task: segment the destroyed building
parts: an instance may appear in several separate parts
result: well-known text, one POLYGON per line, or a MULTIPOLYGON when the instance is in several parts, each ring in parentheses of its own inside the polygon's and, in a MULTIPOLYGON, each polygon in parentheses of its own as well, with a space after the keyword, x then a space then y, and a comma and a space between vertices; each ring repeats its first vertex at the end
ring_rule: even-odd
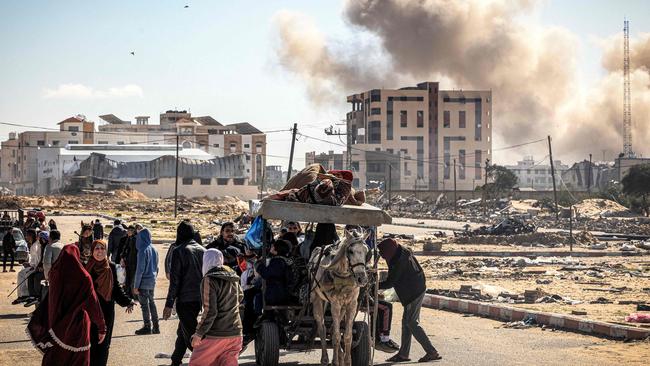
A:
MULTIPOLYGON (((164 198, 173 196, 176 182, 176 145, 70 145, 65 148, 40 152, 38 162, 38 182, 36 194, 47 194, 86 189, 113 189, 126 187, 135 189, 152 198, 164 198)), ((187 197, 218 197, 228 195, 248 199, 256 198, 258 190, 257 186, 251 186, 245 172, 245 159, 243 155, 237 154, 224 157, 216 157, 200 149, 179 147, 178 176, 178 194, 187 197)))

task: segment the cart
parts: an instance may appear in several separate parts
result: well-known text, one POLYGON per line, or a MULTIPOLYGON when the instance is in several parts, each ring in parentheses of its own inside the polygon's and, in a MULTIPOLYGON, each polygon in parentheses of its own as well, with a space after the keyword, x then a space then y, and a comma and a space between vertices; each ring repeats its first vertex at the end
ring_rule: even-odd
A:
MULTIPOLYGON (((307 351, 320 348, 320 342, 316 342, 317 334, 316 323, 312 313, 310 304, 307 300, 305 304, 293 306, 264 306, 262 315, 257 324, 257 334, 255 340, 255 355, 256 363, 261 366, 275 366, 279 364, 279 350, 307 351)), ((392 223, 392 218, 383 210, 367 204, 360 206, 330 206, 281 201, 266 200, 257 207, 257 212, 265 221, 265 227, 270 231, 270 227, 266 222, 273 219, 288 221, 320 223, 349 224, 375 228, 383 224, 392 223)), ((374 324, 369 325, 367 321, 355 321, 353 327, 352 366, 366 366, 372 364, 372 354, 374 346, 374 324)), ((372 278, 370 291, 375 299, 377 298, 376 264, 378 255, 375 242, 372 251, 375 265, 372 278)), ((331 317, 326 316, 325 324, 327 331, 328 345, 331 349, 331 317)), ((262 248, 264 258, 269 246, 268 240, 264 240, 262 248)), ((374 308, 374 315, 378 311, 374 308)))

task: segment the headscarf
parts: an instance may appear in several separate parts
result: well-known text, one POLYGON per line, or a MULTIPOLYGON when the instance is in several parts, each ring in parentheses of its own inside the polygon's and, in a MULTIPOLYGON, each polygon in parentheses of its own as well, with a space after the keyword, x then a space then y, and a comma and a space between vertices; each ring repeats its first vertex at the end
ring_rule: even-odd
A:
POLYGON ((150 231, 146 228, 144 228, 137 234, 136 239, 136 248, 138 252, 141 252, 147 248, 147 247, 152 245, 151 235, 150 231))
POLYGON ((206 251, 203 256, 203 261, 202 272, 204 276, 214 267, 222 266, 224 262, 224 258, 222 253, 219 249, 211 248, 206 251))
MULTIPOLYGON (((92 278, 96 293, 106 301, 110 301, 111 299, 113 288, 113 275, 108 259, 108 251, 103 261, 98 261, 91 255, 88 262, 85 266, 85 268, 92 278)), ((92 244, 92 251, 94 254, 94 249, 98 246, 102 246, 107 250, 107 245, 105 241, 101 240, 95 240, 92 244)))
POLYGON ((42 239, 44 243, 48 243, 49 241, 49 232, 47 231, 40 231, 38 235, 38 239, 42 239))
POLYGON ((181 221, 177 228, 177 236, 176 241, 177 245, 180 244, 184 244, 194 239, 194 228, 189 222, 185 221, 181 221))
POLYGON ((78 247, 74 245, 64 246, 49 273, 49 289, 46 301, 41 302, 33 314, 28 326, 28 332, 34 344, 43 352, 55 344, 68 351, 75 352, 89 351, 90 346, 90 319, 98 326, 100 332, 105 331, 106 327, 98 301, 93 288, 92 280, 80 261, 78 247))
POLYGON ((388 262, 390 262, 397 252, 399 245, 395 240, 391 238, 387 238, 382 241, 378 244, 378 248, 381 256, 388 262))

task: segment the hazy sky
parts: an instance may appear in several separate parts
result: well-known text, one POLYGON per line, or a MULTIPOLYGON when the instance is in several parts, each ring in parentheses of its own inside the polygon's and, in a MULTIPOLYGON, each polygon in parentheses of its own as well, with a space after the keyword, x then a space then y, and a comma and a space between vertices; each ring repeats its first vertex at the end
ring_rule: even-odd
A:
MULTIPOLYGON (((82 114, 97 122, 98 115, 112 113, 123 119, 132 120, 135 115, 150 115, 156 124, 159 113, 167 109, 188 109, 195 115, 210 115, 223 123, 247 121, 264 130, 288 129, 295 121, 305 134, 325 138, 322 129, 343 119, 348 108, 343 94, 339 105, 315 106, 308 100, 302 81, 284 70, 278 63, 275 51, 278 41, 272 17, 280 10, 290 10, 308 14, 329 40, 347 41, 359 36, 357 31, 346 24, 341 15, 341 1, 181 1, 177 0, 135 1, 0 1, 0 10, 3 20, 0 24, 0 122, 55 127, 57 122, 76 114, 82 114)), ((549 0, 542 5, 531 21, 567 28, 580 39, 580 78, 587 83, 601 75, 601 51, 596 44, 598 39, 621 33, 623 17, 628 16, 631 21, 632 35, 650 31, 650 1, 549 0)), ((288 157, 290 139, 289 132, 269 134, 269 154, 288 157)), ((341 150, 341 146, 302 140, 298 141, 295 166, 302 168, 305 150, 341 150)), ((0 138, 4 139, 10 131, 21 130, 14 127, 0 126, 0 138)), ((287 165, 287 158, 272 157, 268 163, 287 165)))

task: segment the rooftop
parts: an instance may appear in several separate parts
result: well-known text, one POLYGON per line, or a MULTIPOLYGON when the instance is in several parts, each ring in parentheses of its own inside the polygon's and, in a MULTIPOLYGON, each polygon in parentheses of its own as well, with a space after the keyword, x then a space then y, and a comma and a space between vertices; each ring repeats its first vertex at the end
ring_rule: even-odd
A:
MULTIPOLYGON (((83 157, 90 156, 91 152, 105 155, 113 160, 124 162, 149 161, 168 155, 172 156, 176 154, 176 145, 135 145, 137 144, 125 145, 91 144, 72 144, 58 150, 61 156, 79 156, 83 157)), ((183 148, 179 146, 179 157, 183 158, 201 160, 210 160, 216 157, 200 149, 192 148, 183 148)))

